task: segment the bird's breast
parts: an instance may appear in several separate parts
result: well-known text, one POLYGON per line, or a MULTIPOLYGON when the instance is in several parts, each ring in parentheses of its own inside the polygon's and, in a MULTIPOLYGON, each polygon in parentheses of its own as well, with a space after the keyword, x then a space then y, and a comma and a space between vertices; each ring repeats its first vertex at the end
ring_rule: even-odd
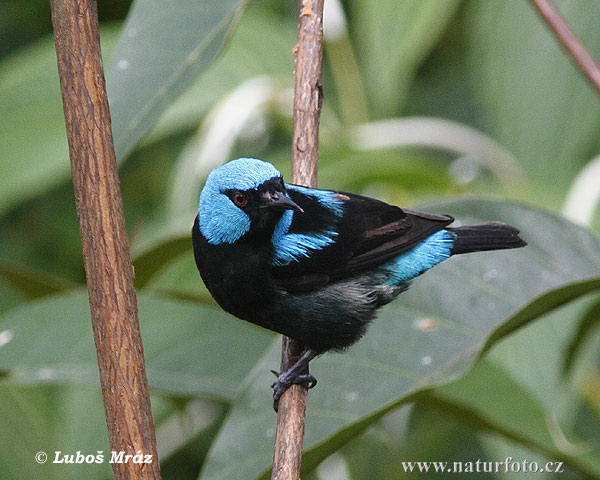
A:
POLYGON ((239 244, 211 246, 207 244, 203 246, 202 260, 198 265, 203 281, 219 305, 227 311, 240 318, 250 320, 272 297, 272 284, 268 275, 270 252, 266 249, 249 245, 239 244))

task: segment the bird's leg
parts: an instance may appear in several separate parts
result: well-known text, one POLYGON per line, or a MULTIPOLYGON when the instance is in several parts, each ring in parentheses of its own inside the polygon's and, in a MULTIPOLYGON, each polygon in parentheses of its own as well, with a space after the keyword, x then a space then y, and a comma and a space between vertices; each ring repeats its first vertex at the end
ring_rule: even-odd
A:
POLYGON ((276 381, 270 386, 274 389, 273 396, 273 407, 277 412, 279 400, 283 393, 293 384, 297 384, 308 383, 308 389, 312 388, 317 384, 317 380, 311 375, 307 373, 300 373, 307 366, 310 361, 318 355, 318 353, 312 349, 308 349, 300 358, 299 360, 286 371, 279 375, 276 381))

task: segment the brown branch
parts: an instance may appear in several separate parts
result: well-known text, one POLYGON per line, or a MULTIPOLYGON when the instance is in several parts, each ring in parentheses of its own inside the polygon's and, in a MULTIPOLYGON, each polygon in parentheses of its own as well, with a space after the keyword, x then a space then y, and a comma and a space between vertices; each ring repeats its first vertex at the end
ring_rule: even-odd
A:
MULTIPOLYGON (((316 186, 318 151, 318 133, 322 96, 322 55, 323 35, 322 30, 323 8, 323 0, 300 0, 300 8, 298 34, 298 43, 296 52, 293 135, 292 144, 292 183, 312 187, 316 186)), ((276 439, 272 475, 272 479, 281 480, 299 480, 304 429, 307 391, 306 386, 294 385, 284 393, 279 402, 276 439)), ((304 349, 303 345, 285 336, 282 343, 281 372, 287 370, 302 353, 304 349)))
POLYGON ((538 12, 554 32, 557 37, 590 82, 600 95, 600 68, 593 58, 588 52, 585 47, 549 0, 530 0, 536 8, 538 12))
POLYGON ((68 138, 72 173, 89 294, 93 328, 111 449, 129 455, 150 455, 151 463, 136 463, 140 458, 124 457, 124 463, 112 463, 115 479, 160 479, 156 445, 137 314, 137 301, 133 283, 133 270, 130 259, 128 241, 122 210, 122 206, 100 50, 96 1, 92 0, 52 0, 51 4, 59 73, 68 138))

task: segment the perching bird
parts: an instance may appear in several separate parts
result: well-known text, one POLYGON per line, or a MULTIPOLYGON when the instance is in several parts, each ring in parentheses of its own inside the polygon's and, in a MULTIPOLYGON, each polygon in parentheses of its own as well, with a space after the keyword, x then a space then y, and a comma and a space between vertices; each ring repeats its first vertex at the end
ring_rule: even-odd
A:
POLYGON ((292 383, 317 383, 313 376, 300 373, 310 360, 327 350, 343 350, 363 336, 378 308, 392 301, 409 286, 411 280, 453 255, 477 251, 517 248, 526 245, 515 228, 498 222, 473 226, 447 227, 455 219, 446 215, 437 215, 404 209, 367 197, 348 193, 308 188, 284 183, 280 173, 272 164, 255 159, 245 158, 229 162, 211 172, 201 193, 198 213, 192 231, 195 260, 204 283, 219 305, 234 316, 288 336, 304 344, 308 350, 288 371, 281 374, 273 385, 275 408, 281 395, 292 383))

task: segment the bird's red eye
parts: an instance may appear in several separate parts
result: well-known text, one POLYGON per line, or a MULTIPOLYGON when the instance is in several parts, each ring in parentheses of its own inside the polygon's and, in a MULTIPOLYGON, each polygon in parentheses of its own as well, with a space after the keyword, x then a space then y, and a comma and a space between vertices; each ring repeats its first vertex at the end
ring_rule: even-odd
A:
POLYGON ((247 203, 247 198, 244 194, 240 193, 236 193, 233 198, 235 204, 241 207, 246 205, 247 203))

